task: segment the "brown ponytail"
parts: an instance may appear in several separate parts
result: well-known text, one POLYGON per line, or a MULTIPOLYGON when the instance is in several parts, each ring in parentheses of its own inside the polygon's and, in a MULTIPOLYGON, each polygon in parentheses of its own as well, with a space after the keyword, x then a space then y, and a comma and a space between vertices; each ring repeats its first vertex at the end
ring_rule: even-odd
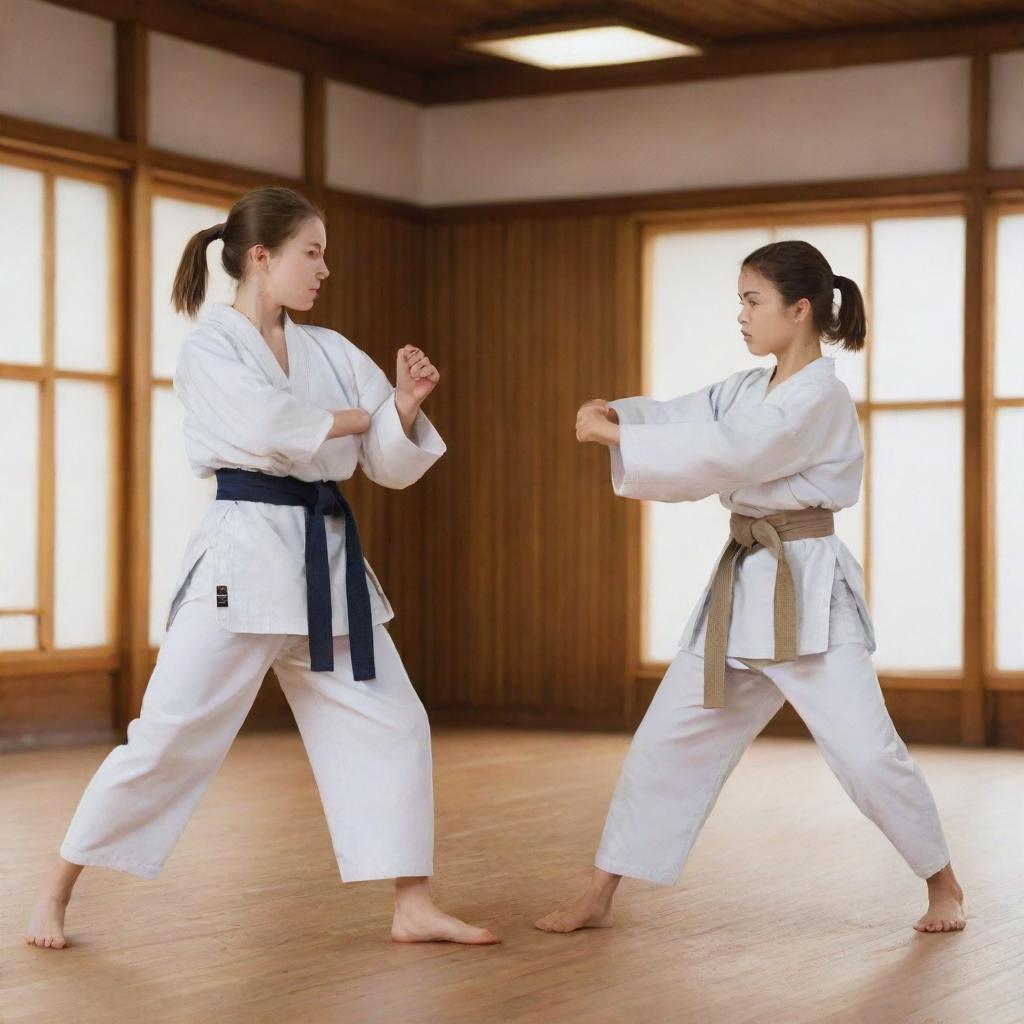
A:
POLYGON ((860 289, 852 279, 834 274, 824 256, 815 247, 804 241, 781 241, 761 247, 746 257, 742 265, 753 269, 775 285, 785 305, 791 306, 804 297, 810 302, 813 323, 824 340, 830 343, 841 343, 843 350, 858 351, 864 347, 867 329, 865 305, 860 289), (839 290, 840 300, 837 311, 834 302, 834 290, 839 290))
POLYGON ((310 216, 326 221, 325 213, 292 189, 281 187, 266 187, 249 191, 234 204, 225 222, 197 232, 187 243, 177 270, 172 290, 172 303, 176 311, 195 317, 204 302, 208 282, 207 249, 212 240, 223 238, 222 265, 229 276, 240 282, 244 274, 248 252, 254 245, 261 244, 271 251, 278 250, 310 216))
POLYGON ((176 311, 185 313, 191 318, 195 317, 204 300, 208 282, 207 251, 210 242, 220 237, 225 224, 220 224, 213 227, 204 229, 193 235, 187 244, 177 270, 172 290, 172 303, 176 311))
POLYGON ((865 304, 858 285, 851 278, 835 275, 834 284, 840 295, 840 303, 834 328, 826 333, 832 341, 841 342, 844 350, 858 351, 864 347, 867 329, 865 304))

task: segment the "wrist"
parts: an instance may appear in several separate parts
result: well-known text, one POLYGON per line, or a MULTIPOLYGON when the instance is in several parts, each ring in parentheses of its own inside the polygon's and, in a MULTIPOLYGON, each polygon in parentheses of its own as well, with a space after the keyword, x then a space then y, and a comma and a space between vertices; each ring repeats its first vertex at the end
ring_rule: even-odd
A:
POLYGON ((618 426, 603 418, 600 422, 595 424, 592 433, 592 440, 608 446, 618 446, 620 435, 618 426))
POLYGON ((415 416, 419 409, 420 403, 415 397, 402 391, 399 387, 395 389, 395 401, 396 407, 400 413, 404 415, 415 416))

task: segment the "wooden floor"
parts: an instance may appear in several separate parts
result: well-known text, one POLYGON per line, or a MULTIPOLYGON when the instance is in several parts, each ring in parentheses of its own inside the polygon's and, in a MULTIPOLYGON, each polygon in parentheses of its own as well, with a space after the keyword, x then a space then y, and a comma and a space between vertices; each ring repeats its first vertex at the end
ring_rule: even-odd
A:
POLYGON ((0 1020, 99 1022, 475 1022, 659 1022, 715 1024, 1007 1024, 1024 1019, 1024 754, 914 747, 939 803, 969 905, 969 925, 963 934, 920 936, 909 927, 923 907, 923 887, 874 827, 859 815, 807 740, 761 739, 754 745, 727 786, 678 887, 626 880, 620 890, 618 927, 563 936, 536 932, 530 923, 583 885, 628 736, 473 730, 434 731, 438 834, 435 895, 448 910, 495 929, 506 941, 496 948, 388 944, 389 883, 340 885, 308 764, 295 734, 249 735, 237 742, 160 879, 150 882, 95 868, 83 873, 67 918, 72 946, 56 953, 23 945, 21 928, 33 891, 48 866, 83 787, 107 749, 96 748, 10 754, 0 758, 0 1020))

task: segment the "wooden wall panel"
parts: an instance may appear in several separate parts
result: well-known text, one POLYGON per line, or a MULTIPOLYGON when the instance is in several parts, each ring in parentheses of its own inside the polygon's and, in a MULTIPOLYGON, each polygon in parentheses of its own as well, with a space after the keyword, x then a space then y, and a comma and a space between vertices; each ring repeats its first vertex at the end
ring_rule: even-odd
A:
POLYGON ((993 716, 994 726, 992 742, 994 746, 1024 749, 1024 692, 1007 691, 990 694, 994 712, 993 716))
POLYGON ((0 754, 14 750, 79 743, 121 741, 114 733, 114 688, 112 671, 0 677, 0 754))
POLYGON ((612 216, 501 219, 432 226, 429 230, 427 333, 429 348, 443 375, 432 414, 450 450, 424 482, 428 579, 426 699, 444 717, 537 723, 622 724, 625 704, 626 518, 624 504, 611 494, 607 452, 575 442, 575 412, 581 401, 613 393, 623 374, 618 324, 620 281, 616 267, 621 224, 612 216))

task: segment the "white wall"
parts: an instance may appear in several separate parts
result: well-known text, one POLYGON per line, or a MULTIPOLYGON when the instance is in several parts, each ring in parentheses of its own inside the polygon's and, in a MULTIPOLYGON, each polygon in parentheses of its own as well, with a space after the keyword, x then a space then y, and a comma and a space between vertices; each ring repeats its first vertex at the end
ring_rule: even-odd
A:
POLYGON ((303 107, 301 74, 158 33, 150 33, 150 142, 155 147, 298 178, 303 174, 303 107))
POLYGON ((345 190, 420 203, 422 110, 418 105, 338 82, 328 82, 326 102, 326 178, 328 185, 345 190))
POLYGON ((992 60, 991 73, 991 163, 994 168, 1024 167, 1024 50, 1008 53, 995 55, 992 60))
POLYGON ((113 22, 34 0, 0 0, 0 112, 27 119, 112 137, 116 132, 116 42, 113 22))
POLYGON ((533 198, 635 193, 716 186, 792 182, 947 171, 962 168, 967 159, 968 61, 951 59, 759 76, 432 107, 425 110, 422 196, 427 205, 533 198))

